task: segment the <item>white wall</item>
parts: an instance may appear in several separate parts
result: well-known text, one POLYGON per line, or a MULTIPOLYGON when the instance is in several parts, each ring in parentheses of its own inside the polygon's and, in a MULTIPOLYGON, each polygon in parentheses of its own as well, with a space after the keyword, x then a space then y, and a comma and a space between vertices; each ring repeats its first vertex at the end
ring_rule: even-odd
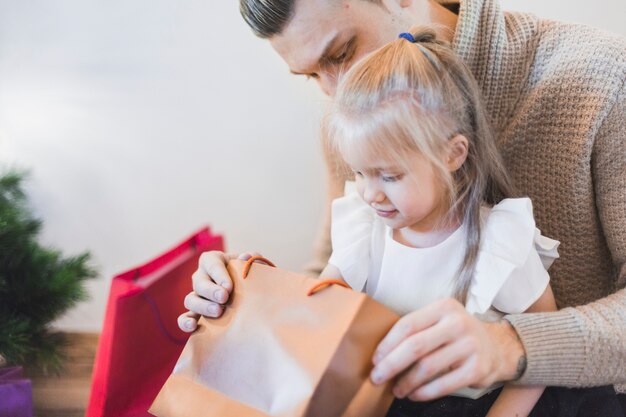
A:
POLYGON ((259 250, 286 268, 299 269, 308 258, 323 200, 323 166, 317 144, 317 126, 322 98, 313 84, 288 76, 288 69, 265 42, 254 37, 239 15, 237 1, 163 0, 113 1, 83 0, 0 0, 0 163, 31 169, 28 191, 35 211, 44 221, 43 242, 62 248, 68 255, 90 249, 102 276, 90 284, 91 299, 58 323, 64 329, 99 330, 111 276, 156 255, 207 222, 217 231, 225 234, 229 250, 259 250))
MULTIPOLYGON (((324 99, 313 83, 292 76, 266 42, 255 38, 240 18, 236 1, 94 0, 0 0, 0 164, 31 169, 27 188, 34 212, 46 222, 41 240, 70 254, 90 249, 101 276, 88 285, 92 297, 57 323, 62 329, 99 331, 111 276, 161 252, 203 224, 210 223, 214 230, 225 233, 228 247, 232 251, 259 250, 286 268, 299 269, 308 258, 323 202, 323 165, 317 143, 317 125, 324 99)), ((561 19, 584 22, 625 34, 626 5, 622 0, 529 2, 520 0, 502 0, 504 7, 561 19)))
POLYGON ((532 1, 526 0, 500 0, 500 3, 505 10, 512 10, 517 11, 530 12, 540 16, 556 20, 583 23, 598 27, 612 32, 626 36, 626 2, 623 0, 536 0, 532 1))

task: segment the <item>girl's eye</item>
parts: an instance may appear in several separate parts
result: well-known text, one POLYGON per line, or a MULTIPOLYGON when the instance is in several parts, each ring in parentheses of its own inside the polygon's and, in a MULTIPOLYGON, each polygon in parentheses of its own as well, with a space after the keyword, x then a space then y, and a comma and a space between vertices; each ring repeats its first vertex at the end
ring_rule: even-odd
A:
POLYGON ((399 181, 402 177, 402 175, 393 175, 395 176, 387 175, 383 175, 382 178, 383 182, 395 182, 399 181))
POLYGON ((359 171, 353 171, 355 175, 355 176, 359 177, 363 177, 363 174, 359 171))

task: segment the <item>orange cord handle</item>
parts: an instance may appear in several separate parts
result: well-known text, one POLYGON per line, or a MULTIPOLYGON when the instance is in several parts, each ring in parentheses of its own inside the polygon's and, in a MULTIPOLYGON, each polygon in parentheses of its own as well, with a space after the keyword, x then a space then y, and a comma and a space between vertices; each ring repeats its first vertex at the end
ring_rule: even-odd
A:
POLYGON ((310 296, 316 293, 322 289, 331 285, 335 284, 350 289, 351 287, 343 281, 342 280, 334 279, 324 279, 326 280, 322 280, 316 284, 308 291, 307 296, 310 296))
POLYGON ((243 274, 243 278, 244 280, 247 276, 252 265, 255 261, 260 261, 272 267, 276 267, 276 265, 269 260, 261 256, 251 256, 253 257, 249 258, 244 266, 243 274))

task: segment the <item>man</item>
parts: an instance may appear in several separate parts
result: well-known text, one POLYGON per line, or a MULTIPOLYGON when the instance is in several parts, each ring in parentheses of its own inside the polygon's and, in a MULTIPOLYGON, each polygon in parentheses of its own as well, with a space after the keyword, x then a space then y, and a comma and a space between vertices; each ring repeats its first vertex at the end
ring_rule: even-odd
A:
MULTIPOLYGON (((378 347, 372 378, 377 384, 399 375, 393 393, 415 400, 431 400, 468 385, 487 386, 496 380, 515 380, 522 384, 581 386, 626 383, 626 230, 626 41, 584 26, 547 21, 522 13, 503 13, 495 0, 461 0, 458 14, 430 0, 241 0, 242 15, 258 36, 268 39, 293 73, 315 78, 324 92, 332 96, 341 72, 367 53, 379 47, 415 25, 435 24, 439 37, 448 40, 473 73, 481 87, 503 157, 519 190, 533 199, 538 226, 545 235, 561 240, 561 258, 549 272, 560 311, 552 313, 509 315, 500 323, 484 324, 466 314, 464 308, 455 300, 445 300, 403 317, 378 347), (442 346, 463 339, 469 348, 460 359, 444 357, 442 346)), ((193 278, 195 290, 185 300, 186 307, 194 312, 219 317, 232 286, 223 264, 235 255, 205 253, 193 278)), ((329 171, 329 200, 341 195, 345 178, 335 155, 327 155, 329 171)), ((195 315, 189 313, 180 317, 180 327, 188 331, 195 329, 195 315)), ((321 245, 320 265, 324 264, 330 251, 327 237, 321 245)))

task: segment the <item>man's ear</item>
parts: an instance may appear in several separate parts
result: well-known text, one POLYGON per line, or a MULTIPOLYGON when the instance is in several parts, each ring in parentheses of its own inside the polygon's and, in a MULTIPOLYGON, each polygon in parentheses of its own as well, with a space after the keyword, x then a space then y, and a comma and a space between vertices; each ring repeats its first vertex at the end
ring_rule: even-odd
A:
POLYGON ((450 172, 454 172, 458 170, 463 164, 467 158, 468 154, 468 139, 464 135, 456 135, 448 141, 448 146, 446 164, 450 172))

